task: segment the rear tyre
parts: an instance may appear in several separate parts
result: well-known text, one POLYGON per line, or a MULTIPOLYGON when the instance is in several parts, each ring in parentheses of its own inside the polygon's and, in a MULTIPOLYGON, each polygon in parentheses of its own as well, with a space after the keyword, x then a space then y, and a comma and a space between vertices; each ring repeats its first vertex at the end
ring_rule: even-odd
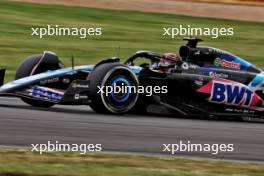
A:
POLYGON ((90 105, 93 110, 98 113, 103 113, 122 114, 127 112, 133 108, 136 103, 138 98, 138 94, 137 90, 138 86, 138 81, 136 75, 127 67, 119 63, 110 63, 108 64, 104 64, 100 65, 93 70, 90 76, 90 93, 91 103, 90 105), (115 87, 120 89, 115 91, 115 87), (102 91, 98 88, 100 87, 102 91))
MULTIPOLYGON (((44 54, 34 55, 30 56, 23 61, 18 68, 15 75, 15 80, 20 79, 26 77, 44 72, 50 70, 55 70, 60 69, 64 67, 62 63, 55 54, 47 52, 42 53, 44 54)), ((54 105, 54 103, 31 99, 29 98, 21 98, 22 100, 23 101, 28 104, 35 107, 50 107, 54 105)))

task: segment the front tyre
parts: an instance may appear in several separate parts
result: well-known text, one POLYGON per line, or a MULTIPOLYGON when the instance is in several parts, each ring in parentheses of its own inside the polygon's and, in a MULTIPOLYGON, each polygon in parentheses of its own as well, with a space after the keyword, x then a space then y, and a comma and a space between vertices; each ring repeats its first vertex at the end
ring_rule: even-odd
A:
POLYGON ((138 97, 138 90, 137 92, 138 85, 138 81, 136 75, 127 67, 119 63, 111 63, 109 64, 104 64, 100 65, 93 70, 90 76, 90 93, 91 103, 90 105, 93 110, 98 113, 103 113, 122 114, 127 112, 133 108, 137 101, 138 97))
MULTIPOLYGON (((45 72, 49 70, 55 70, 60 69, 64 67, 62 63, 57 56, 53 53, 48 52, 44 52, 43 54, 34 55, 30 56, 23 61, 17 69, 15 76, 15 80, 19 79, 33 75, 45 72)), ((40 101, 42 100, 36 100, 28 98, 21 98, 22 100, 23 101, 28 104, 35 107, 50 107, 54 105, 54 103, 50 102, 40 101)))

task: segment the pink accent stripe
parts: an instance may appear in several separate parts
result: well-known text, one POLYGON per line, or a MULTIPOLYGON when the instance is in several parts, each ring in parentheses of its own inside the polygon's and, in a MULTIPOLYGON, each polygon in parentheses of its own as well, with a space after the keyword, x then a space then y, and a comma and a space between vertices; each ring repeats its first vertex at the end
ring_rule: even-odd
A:
POLYGON ((30 74, 31 75, 29 76, 34 75, 35 72, 38 67, 44 58, 44 57, 46 53, 45 51, 36 65, 35 65, 30 74))

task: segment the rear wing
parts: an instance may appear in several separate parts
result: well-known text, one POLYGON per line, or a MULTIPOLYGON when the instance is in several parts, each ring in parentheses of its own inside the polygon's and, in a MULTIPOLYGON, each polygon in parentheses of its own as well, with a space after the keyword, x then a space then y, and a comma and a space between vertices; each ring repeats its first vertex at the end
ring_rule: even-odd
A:
POLYGON ((7 70, 3 69, 0 69, 0 85, 1 87, 4 83, 5 71, 7 70))

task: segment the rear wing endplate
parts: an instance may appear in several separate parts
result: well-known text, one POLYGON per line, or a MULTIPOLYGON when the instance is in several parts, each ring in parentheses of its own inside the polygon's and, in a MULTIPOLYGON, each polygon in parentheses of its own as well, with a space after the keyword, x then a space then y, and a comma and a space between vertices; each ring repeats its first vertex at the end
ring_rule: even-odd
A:
POLYGON ((4 83, 5 71, 7 70, 3 69, 0 69, 0 85, 1 87, 4 83))

